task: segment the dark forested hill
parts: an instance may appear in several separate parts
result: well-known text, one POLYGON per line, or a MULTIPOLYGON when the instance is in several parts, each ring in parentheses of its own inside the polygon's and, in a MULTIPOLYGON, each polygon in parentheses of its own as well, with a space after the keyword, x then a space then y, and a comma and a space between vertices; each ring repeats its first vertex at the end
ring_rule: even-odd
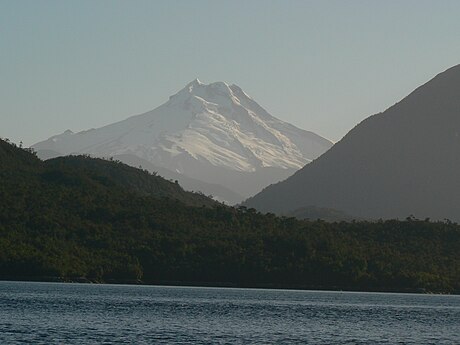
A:
POLYGON ((187 205, 194 206, 211 206, 218 203, 203 194, 184 191, 178 183, 174 183, 147 171, 134 168, 117 161, 110 161, 82 156, 68 156, 51 159, 45 162, 46 174, 52 177, 54 174, 63 175, 76 175, 88 177, 109 188, 115 187, 144 196, 151 196, 157 198, 164 198, 177 199, 187 205))
POLYGON ((246 207, 253 207, 264 212, 285 213, 299 208, 312 206, 337 209, 353 216, 369 219, 387 219, 398 218, 403 219, 411 215, 421 218, 460 220, 460 64, 440 74, 399 102, 382 113, 369 117, 354 128, 327 152, 284 181, 269 187, 245 203, 246 207))
POLYGON ((21 170, 29 168, 30 169, 34 167, 36 168, 40 166, 41 162, 31 151, 22 149, 14 145, 9 143, 8 139, 4 140, 0 139, 0 170, 6 172, 12 172, 16 169, 21 169, 21 170))
POLYGON ((131 167, 118 161, 98 159, 85 156, 70 156, 51 159, 44 162, 40 160, 29 150, 24 150, 0 140, 0 173, 4 174, 4 183, 8 182, 7 177, 16 183, 21 181, 25 184, 36 182, 45 188, 52 186, 58 186, 68 188, 85 189, 91 192, 91 188, 100 189, 117 190, 133 193, 144 196, 151 196, 157 198, 164 198, 176 199, 187 205, 194 206, 209 206, 217 204, 215 201, 199 193, 186 192, 176 183, 164 179, 153 173, 131 167))
POLYGON ((454 223, 412 220, 402 221, 334 223, 302 221, 292 218, 263 215, 252 209, 227 207, 200 195, 183 192, 178 185, 120 163, 82 157, 71 157, 42 162, 29 152, 0 140, 0 279, 79 280, 114 282, 141 281, 149 283, 205 284, 243 286, 285 287, 361 290, 460 292, 460 227, 454 223))

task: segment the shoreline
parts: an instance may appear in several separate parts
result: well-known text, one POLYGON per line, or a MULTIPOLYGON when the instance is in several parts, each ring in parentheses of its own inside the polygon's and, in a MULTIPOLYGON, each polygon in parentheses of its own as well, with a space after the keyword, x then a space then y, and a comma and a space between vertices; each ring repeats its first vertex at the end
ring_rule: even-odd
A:
POLYGON ((251 284, 245 283, 219 282, 183 281, 172 281, 166 280, 152 281, 112 279, 104 280, 91 279, 84 277, 50 277, 46 276, 40 277, 0 277, 0 282, 8 281, 9 282, 24 282, 78 284, 115 285, 159 286, 181 287, 214 288, 258 289, 269 290, 286 290, 309 291, 336 292, 378 293, 416 294, 423 295, 451 295, 456 296, 460 295, 460 291, 446 292, 437 292, 431 291, 421 288, 416 289, 410 288, 403 289, 389 288, 362 289, 358 288, 339 286, 296 285, 265 283, 255 283, 251 284))

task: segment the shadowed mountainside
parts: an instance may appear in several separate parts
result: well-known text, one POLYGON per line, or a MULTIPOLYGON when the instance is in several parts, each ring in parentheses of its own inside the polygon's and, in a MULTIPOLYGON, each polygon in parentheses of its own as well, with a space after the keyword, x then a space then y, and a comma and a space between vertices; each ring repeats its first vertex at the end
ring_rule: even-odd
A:
POLYGON ((370 117, 359 124, 327 152, 286 180, 268 187, 255 196, 247 200, 244 204, 264 212, 284 213, 303 207, 311 206, 337 209, 354 216, 370 219, 405 218, 410 215, 421 218, 460 220, 460 64, 442 73, 384 112, 370 117))

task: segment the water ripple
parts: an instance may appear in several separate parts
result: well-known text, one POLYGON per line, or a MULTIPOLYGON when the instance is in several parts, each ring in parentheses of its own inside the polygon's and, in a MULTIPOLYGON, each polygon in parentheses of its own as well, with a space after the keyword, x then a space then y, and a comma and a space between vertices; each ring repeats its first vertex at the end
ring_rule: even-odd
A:
POLYGON ((165 344, 396 344, 460 344, 460 296, 366 293, 323 292, 305 291, 175 287, 68 284, 46 283, 0 282, 0 344, 165 344))

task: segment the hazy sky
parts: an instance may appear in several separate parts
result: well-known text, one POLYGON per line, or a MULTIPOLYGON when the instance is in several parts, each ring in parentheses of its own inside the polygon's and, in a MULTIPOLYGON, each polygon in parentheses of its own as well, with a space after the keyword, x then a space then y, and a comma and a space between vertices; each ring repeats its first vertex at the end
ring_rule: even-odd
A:
POLYGON ((274 116, 337 141, 361 120, 390 106, 436 74, 460 62, 460 1, 370 1, 290 1, 286 0, 178 1, 93 1, 33 1, 0 0, 0 136, 29 145, 69 129, 76 131, 102 126, 157 107, 190 81, 197 77, 203 82, 225 81, 239 85, 274 116))

